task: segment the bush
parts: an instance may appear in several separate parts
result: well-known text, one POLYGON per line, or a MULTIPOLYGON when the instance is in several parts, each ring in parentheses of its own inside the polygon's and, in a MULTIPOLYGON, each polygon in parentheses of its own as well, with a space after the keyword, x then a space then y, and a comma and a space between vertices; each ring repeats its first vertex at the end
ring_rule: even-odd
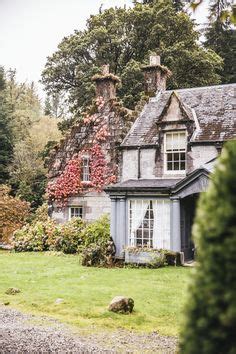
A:
POLYGON ((197 249, 197 256, 198 264, 193 282, 191 286, 187 303, 187 307, 185 324, 182 332, 180 348, 180 353, 185 354, 194 354, 200 353, 205 354, 226 353, 230 354, 236 353, 236 338, 235 334, 236 324, 236 218, 236 142, 232 142, 227 144, 224 148, 216 169, 206 193, 202 193, 197 210, 196 220, 193 229, 193 233, 197 249))
POLYGON ((19 252, 26 251, 44 251, 48 249, 47 240, 47 235, 45 231, 45 226, 42 222, 38 222, 32 226, 28 225, 24 226, 22 229, 15 231, 15 232, 13 236, 13 246, 15 250, 15 251, 19 252))
POLYGON ((11 191, 9 187, 5 185, 0 185, 0 241, 11 242, 11 238, 14 231, 21 227, 26 223, 26 219, 29 214, 29 207, 28 203, 18 198, 15 198, 10 195, 10 191, 11 191))
POLYGON ((81 245, 82 241, 81 233, 85 226, 85 222, 79 218, 73 218, 73 219, 64 224, 57 226, 53 231, 52 233, 48 232, 48 242, 49 248, 50 250, 61 251, 64 253, 68 254, 72 254, 77 252, 78 251, 78 247, 81 245))
POLYGON ((91 266, 99 266, 112 265, 113 261, 113 258, 115 254, 115 246, 110 236, 110 225, 108 217, 105 215, 98 220, 92 223, 88 224, 82 233, 82 242, 83 246, 79 249, 82 253, 82 265, 91 266))

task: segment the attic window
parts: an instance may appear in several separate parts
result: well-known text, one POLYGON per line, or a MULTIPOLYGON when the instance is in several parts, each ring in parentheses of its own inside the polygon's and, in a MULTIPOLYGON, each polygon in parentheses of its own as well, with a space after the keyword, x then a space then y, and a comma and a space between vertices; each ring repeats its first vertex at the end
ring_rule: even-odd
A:
POLYGON ((83 157, 82 164, 83 162, 82 167, 82 181, 85 182, 89 182, 90 178, 89 163, 89 157, 83 157))
POLYGON ((185 172, 186 168, 186 147, 187 143, 186 136, 186 132, 184 131, 178 131, 176 132, 169 132, 165 134, 164 144, 165 160, 165 172, 169 173, 184 172, 185 172))

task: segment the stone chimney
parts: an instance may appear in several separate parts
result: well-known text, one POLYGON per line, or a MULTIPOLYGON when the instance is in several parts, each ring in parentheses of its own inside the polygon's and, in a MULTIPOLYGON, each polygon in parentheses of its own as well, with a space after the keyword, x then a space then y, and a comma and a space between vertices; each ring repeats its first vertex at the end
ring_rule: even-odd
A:
POLYGON ((144 87, 145 93, 151 96, 155 95, 157 91, 158 92, 162 90, 163 92, 166 88, 166 82, 167 78, 171 75, 171 72, 165 67, 160 64, 160 56, 156 55, 151 55, 150 57, 150 61, 149 65, 144 66, 143 65, 142 70, 144 74, 144 87))
POLYGON ((109 72, 109 64, 105 65, 103 65, 102 70, 102 75, 98 74, 94 76, 93 76, 92 80, 95 82, 96 86, 96 97, 103 97, 105 101, 108 101, 115 98, 116 96, 116 89, 117 83, 121 82, 120 81, 118 77, 110 73, 109 72))

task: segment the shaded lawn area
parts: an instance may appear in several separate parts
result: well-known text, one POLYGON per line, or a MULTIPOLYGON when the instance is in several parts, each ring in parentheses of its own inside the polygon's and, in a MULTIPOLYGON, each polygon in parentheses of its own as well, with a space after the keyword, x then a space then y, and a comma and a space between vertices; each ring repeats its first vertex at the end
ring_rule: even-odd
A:
POLYGON ((157 269, 145 269, 115 268, 111 269, 82 267, 78 256, 70 255, 60 256, 44 253, 18 253, 0 252, 0 302, 10 301, 10 306, 14 307, 26 312, 49 315, 69 324, 84 328, 111 329, 124 328, 145 331, 157 331, 161 334, 168 335, 178 335, 180 327, 183 307, 187 290, 187 284, 191 270, 187 267, 169 267, 157 269), (122 295, 132 297, 135 302, 134 312, 129 315, 114 314, 108 311, 107 306, 115 295, 122 295), (10 287, 17 287, 21 289, 21 293, 16 295, 6 295, 5 290, 10 287), (55 305, 55 300, 61 297, 65 302, 55 305))

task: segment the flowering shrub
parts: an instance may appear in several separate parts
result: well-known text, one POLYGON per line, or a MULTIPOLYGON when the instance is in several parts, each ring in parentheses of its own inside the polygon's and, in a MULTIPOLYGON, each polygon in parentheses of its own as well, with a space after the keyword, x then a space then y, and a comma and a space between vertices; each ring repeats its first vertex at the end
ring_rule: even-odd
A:
POLYGON ((32 224, 27 224, 22 229, 15 231, 13 238, 13 244, 14 250, 18 252, 36 251, 59 251, 72 254, 77 252, 82 254, 82 264, 87 266, 102 265, 112 265, 115 252, 115 247, 113 242, 110 237, 110 228, 108 216, 104 216, 92 223, 87 224, 79 218, 75 218, 64 224, 56 225, 54 220, 48 218, 46 222, 37 221, 32 224))
POLYGON ((47 222, 42 222, 38 221, 32 224, 28 224, 21 229, 16 231, 13 236, 13 246, 16 251, 45 251, 49 250, 54 251, 61 251, 65 253, 76 253, 79 245, 81 244, 81 230, 85 227, 85 223, 79 218, 77 219, 73 219, 62 225, 56 225, 52 219, 48 218, 47 222))
POLYGON ((15 250, 19 252, 24 251, 43 251, 48 249, 47 240, 47 236, 45 228, 44 223, 40 222, 38 222, 31 226, 30 224, 23 226, 24 227, 19 230, 15 231, 14 235, 13 236, 13 246, 15 250))
POLYGON ((79 218, 73 218, 73 219, 64 224, 57 226, 51 234, 48 233, 48 240, 49 250, 61 251, 62 252, 68 254, 72 254, 77 252, 78 248, 78 246, 80 246, 82 242, 81 233, 83 229, 85 226, 85 222, 79 218))

